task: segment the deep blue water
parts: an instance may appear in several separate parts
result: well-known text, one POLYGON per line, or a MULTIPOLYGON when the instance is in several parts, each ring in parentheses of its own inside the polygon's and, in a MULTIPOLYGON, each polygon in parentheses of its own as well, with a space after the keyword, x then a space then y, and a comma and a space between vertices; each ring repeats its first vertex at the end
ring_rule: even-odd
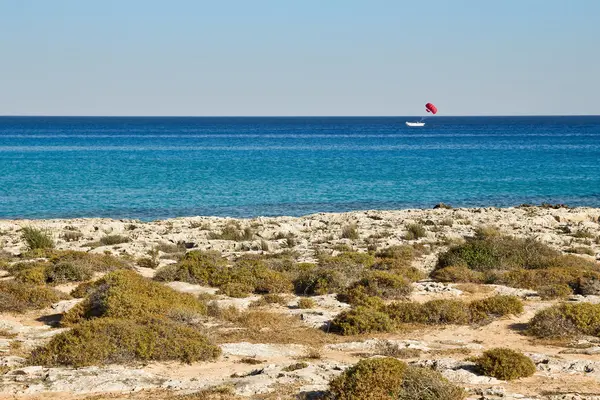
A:
POLYGON ((211 215, 242 217, 265 215, 302 215, 315 212, 426 207, 442 202, 457 206, 505 206, 545 202, 600 207, 600 117, 437 117, 429 117, 424 128, 405 127, 406 117, 250 118, 0 117, 0 218, 105 217, 151 219, 180 216, 211 215))

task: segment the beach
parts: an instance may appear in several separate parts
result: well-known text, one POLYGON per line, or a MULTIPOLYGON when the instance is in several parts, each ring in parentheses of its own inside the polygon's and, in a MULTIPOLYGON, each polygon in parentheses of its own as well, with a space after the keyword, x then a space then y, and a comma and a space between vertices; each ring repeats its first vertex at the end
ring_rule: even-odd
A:
MULTIPOLYGON (((600 293, 583 295, 574 292, 553 300, 535 290, 498 283, 443 282, 429 274, 439 267, 439 256, 471 236, 528 238, 561 254, 574 256, 593 266, 600 257, 600 208, 568 208, 563 206, 496 208, 447 208, 430 209, 380 210, 314 214, 301 217, 264 217, 244 219, 213 217, 187 217, 144 222, 138 220, 93 218, 30 220, 0 220, 0 246, 3 263, 3 282, 20 278, 10 267, 20 262, 54 261, 49 253, 27 251, 22 228, 35 228, 49 235, 54 242, 54 258, 67 251, 114 256, 131 264, 133 273, 150 279, 169 266, 177 266, 185 252, 217 252, 230 263, 245 257, 293 261, 294 269, 353 254, 382 256, 385 249, 411 247, 409 266, 419 273, 403 300, 423 304, 433 300, 473 302, 496 295, 515 296, 523 305, 523 312, 492 319, 482 324, 403 325, 402 329, 346 335, 326 331, 332 320, 353 308, 333 292, 304 295, 296 290, 283 289, 273 303, 268 294, 252 293, 240 295, 227 291, 232 288, 164 279, 154 280, 175 291, 206 299, 222 309, 232 306, 240 312, 258 312, 290 319, 279 322, 264 322, 267 333, 247 327, 234 334, 221 326, 223 316, 199 323, 221 353, 213 360, 188 363, 173 361, 131 361, 74 368, 67 365, 31 365, 29 352, 72 328, 56 322, 84 300, 73 296, 44 307, 17 312, 3 312, 0 316, 0 362, 5 372, 0 377, 2 398, 103 398, 164 398, 205 390, 205 398, 276 399, 315 396, 327 390, 329 381, 362 358, 392 353, 412 365, 433 368, 453 383, 468 390, 468 399, 596 399, 600 382, 600 349, 596 338, 584 336, 567 340, 536 339, 522 332, 537 312, 560 302, 600 304, 600 293), (536 365, 535 375, 510 382, 483 375, 475 370, 472 357, 499 346, 524 352, 536 365), (298 307, 300 299, 311 299, 311 309, 298 307)), ((80 283, 73 281, 47 285, 67 296, 80 283)), ((92 280, 100 280, 107 273, 95 271, 92 280)))

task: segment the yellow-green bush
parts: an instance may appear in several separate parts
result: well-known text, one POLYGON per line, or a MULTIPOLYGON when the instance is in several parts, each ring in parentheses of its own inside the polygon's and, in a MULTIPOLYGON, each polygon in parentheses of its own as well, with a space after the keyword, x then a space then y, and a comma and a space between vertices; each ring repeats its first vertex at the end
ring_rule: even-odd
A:
POLYGON ((222 257, 218 252, 210 251, 192 251, 187 253, 179 263, 163 267, 158 270, 155 276, 155 280, 168 282, 173 281, 179 281, 197 284, 207 285, 213 280, 215 275, 219 275, 222 269, 227 266, 227 260, 222 257))
POLYGON ((42 309, 68 297, 57 291, 47 287, 34 285, 11 280, 5 281, 0 281, 0 312, 15 312, 20 313, 34 309, 42 309))
POLYGON ((347 303, 355 307, 359 306, 363 306, 378 309, 382 308, 385 304, 383 299, 379 297, 368 294, 366 288, 362 286, 358 286, 353 288, 347 289, 338 294, 336 298, 338 301, 347 303))
POLYGON ((315 308, 317 304, 313 299, 307 298, 301 298, 298 302, 298 308, 303 309, 310 309, 315 308))
POLYGON ((381 332, 390 332, 395 330, 395 326, 388 314, 369 307, 359 306, 339 314, 330 322, 330 331, 344 335, 352 335, 364 333, 381 332))
POLYGON ((68 262, 60 262, 46 268, 45 273, 45 278, 47 283, 56 284, 71 282, 80 282, 88 280, 92 278, 93 274, 91 270, 84 266, 68 262))
POLYGON ((207 306, 191 295, 178 292, 161 284, 147 279, 132 271, 120 270, 108 274, 93 284, 93 289, 84 301, 65 314, 62 321, 63 324, 71 324, 95 317, 105 317, 139 319, 144 319, 158 317, 164 317, 174 310, 180 310, 204 314, 207 306))
POLYGON ((393 358, 373 358, 360 361, 330 382, 329 390, 334 399, 339 400, 371 400, 396 399, 399 395, 401 391, 404 374, 407 368, 406 363, 393 358))
POLYGON ((530 358, 519 352, 506 348, 495 348, 484 352, 482 356, 477 358, 475 362, 478 370, 481 374, 503 380, 511 380, 530 376, 534 374, 536 370, 535 364, 530 358))
POLYGON ((70 330, 54 336, 49 343, 34 350, 28 360, 30 364, 49 366, 63 365, 77 367, 141 361, 179 361, 189 363, 214 359, 220 355, 220 349, 209 342, 207 338, 196 330, 167 320, 153 319, 144 321, 107 318, 103 318, 84 322, 75 326, 70 330))
POLYGON ((350 286, 350 289, 360 287, 364 288, 366 294, 370 296, 375 296, 387 299, 397 299, 407 297, 412 291, 411 281, 403 277, 390 272, 382 271, 370 271, 365 274, 365 276, 350 286))
POLYGON ((537 290, 542 290, 544 296, 564 296, 566 286, 570 287, 577 293, 583 292, 580 286, 581 279, 600 279, 600 266, 594 261, 569 254, 565 255, 533 239, 524 239, 496 234, 486 234, 481 232, 473 238, 468 239, 465 243, 455 246, 440 255, 436 269, 432 274, 433 278, 440 281, 453 282, 494 283, 516 287, 537 290))
POLYGON ((463 400, 466 393, 460 388, 452 384, 437 372, 422 368, 406 366, 407 364, 394 358, 370 358, 359 362, 345 371, 339 376, 330 381, 329 390, 330 398, 338 400, 421 400, 463 400))
POLYGON ((569 285, 565 284, 552 284, 539 287, 537 290, 538 295, 544 300, 558 299, 567 297, 573 293, 572 289, 569 285))
POLYGON ((514 296, 496 296, 468 303, 458 300, 438 299, 429 301, 425 303, 411 302, 396 302, 385 305, 380 301, 374 301, 378 298, 359 299, 358 306, 349 311, 344 312, 335 317, 331 323, 333 331, 346 335, 360 333, 390 331, 395 330, 399 324, 406 323, 438 325, 449 324, 462 324, 481 323, 499 317, 511 314, 520 314, 523 310, 522 302, 514 296))
POLYGON ((46 266, 33 266, 35 267, 20 270, 14 273, 14 277, 16 281, 37 285, 42 285, 46 283, 46 266))
POLYGON ((49 260, 52 264, 69 263, 82 268, 86 268, 94 272, 108 272, 120 269, 131 269, 132 267, 130 261, 107 254, 100 254, 78 251, 66 250, 60 251, 56 250, 50 255, 49 260))
POLYGON ((544 338, 547 337, 552 338, 569 337, 581 335, 596 336, 600 336, 600 304, 582 303, 563 303, 538 311, 530 321, 528 332, 535 336, 544 338))
POLYGON ((33 227, 23 227, 21 231, 21 236, 22 240, 26 243, 28 250, 47 249, 52 249, 55 245, 50 232, 51 231, 38 229, 33 227))

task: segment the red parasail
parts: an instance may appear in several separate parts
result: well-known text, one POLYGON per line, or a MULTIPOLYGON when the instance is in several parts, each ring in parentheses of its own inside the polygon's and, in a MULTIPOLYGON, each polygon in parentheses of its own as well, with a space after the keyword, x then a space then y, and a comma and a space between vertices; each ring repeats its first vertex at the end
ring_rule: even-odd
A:
POLYGON ((427 103, 425 106, 428 113, 436 114, 437 112, 437 110, 436 106, 431 103, 427 103))

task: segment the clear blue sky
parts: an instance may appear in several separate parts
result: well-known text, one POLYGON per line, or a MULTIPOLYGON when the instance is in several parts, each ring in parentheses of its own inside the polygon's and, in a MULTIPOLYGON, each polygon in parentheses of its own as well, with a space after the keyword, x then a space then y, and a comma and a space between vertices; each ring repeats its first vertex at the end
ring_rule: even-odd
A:
POLYGON ((0 0, 0 115, 421 115, 426 101, 436 103, 442 115, 600 114, 600 0, 410 0, 101 0, 0 0))

